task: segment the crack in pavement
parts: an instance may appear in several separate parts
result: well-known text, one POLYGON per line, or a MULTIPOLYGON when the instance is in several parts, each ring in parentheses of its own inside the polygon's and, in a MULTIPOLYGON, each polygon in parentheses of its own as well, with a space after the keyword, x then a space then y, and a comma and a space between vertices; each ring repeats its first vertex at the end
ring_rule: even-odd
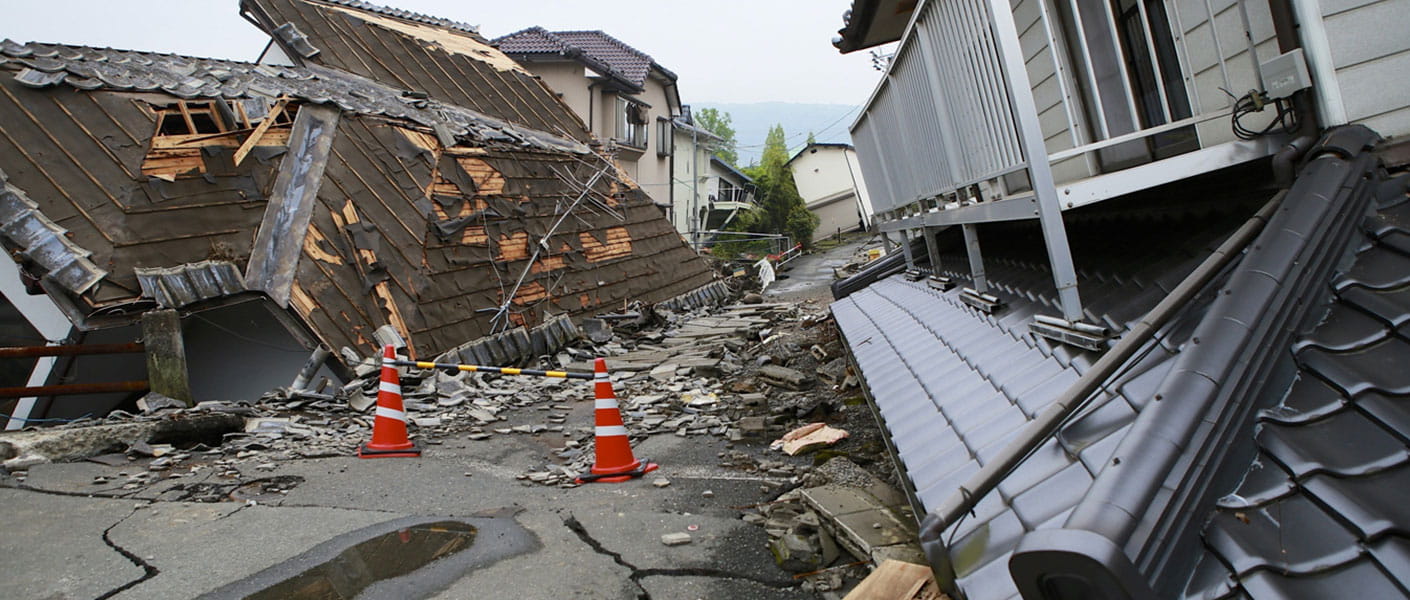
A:
POLYGON ((565 526, 597 553, 612 558, 616 563, 630 570, 629 580, 638 588, 637 600, 651 600, 651 596, 641 583, 642 579, 653 576, 698 577, 744 580, 777 589, 789 589, 795 587, 797 583, 772 580, 750 575, 703 567, 667 569, 663 568, 640 568, 628 562, 618 553, 608 549, 591 535, 583 525, 570 513, 563 521, 565 526))
POLYGON ((144 575, 98 596, 95 600, 105 600, 114 596, 152 578, 159 574, 160 570, 140 557, 117 544, 111 539, 110 534, 112 530, 133 516, 140 510, 151 505, 149 504, 135 506, 130 513, 104 530, 101 537, 103 542, 137 566, 143 569, 144 575))

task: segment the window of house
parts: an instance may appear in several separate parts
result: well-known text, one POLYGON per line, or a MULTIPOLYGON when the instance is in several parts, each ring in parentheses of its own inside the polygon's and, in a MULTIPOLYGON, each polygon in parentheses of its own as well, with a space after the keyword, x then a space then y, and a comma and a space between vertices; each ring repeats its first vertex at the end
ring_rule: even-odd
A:
POLYGON ((673 124, 669 119, 663 118, 658 118, 657 153, 658 157, 667 157, 672 155, 674 148, 673 124))
MULTIPOLYGON (((1089 125, 1091 139, 1108 139, 1188 118, 1193 114, 1181 71, 1169 19, 1162 0, 1055 0, 1068 44, 1068 59, 1073 65, 1089 125)), ((1098 159, 1104 170, 1114 170, 1197 149, 1194 128, 1189 126, 1098 151, 1098 159)))
POLYGON ((618 96, 616 100, 616 128, 614 138, 620 144, 644 149, 647 145, 647 120, 648 108, 643 104, 618 96))

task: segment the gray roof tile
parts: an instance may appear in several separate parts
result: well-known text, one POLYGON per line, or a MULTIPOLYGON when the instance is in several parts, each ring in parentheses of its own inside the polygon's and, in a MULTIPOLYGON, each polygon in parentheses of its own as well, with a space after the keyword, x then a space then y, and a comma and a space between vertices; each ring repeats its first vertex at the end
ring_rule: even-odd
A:
POLYGON ((1382 490, 1410 490, 1410 466, 1402 465, 1397 468, 1391 469, 1365 477, 1341 478, 1318 474, 1303 482, 1306 490, 1353 527, 1362 539, 1373 539, 1392 533, 1403 536, 1410 536, 1410 503, 1400 494, 1378 493, 1382 490))
POLYGON ((1235 510, 1229 509, 1216 511, 1205 540, 1237 574, 1244 575, 1259 569, 1295 574, 1311 574, 1338 566, 1356 559, 1361 553, 1356 536, 1303 495, 1295 495, 1263 506, 1235 510))
POLYGON ((1342 567, 1304 576, 1290 576, 1270 571, 1258 571, 1242 581, 1243 588, 1253 600, 1277 600, 1291 598, 1346 598, 1348 592, 1353 590, 1356 598, 1370 598, 1390 600, 1410 597, 1388 580, 1385 574, 1379 570, 1373 562, 1364 560, 1354 562, 1342 567))
POLYGON ((1410 453, 1403 442, 1376 424, 1355 411, 1342 411, 1334 415, 1308 424, 1292 426, 1266 422, 1257 439, 1259 445, 1271 456, 1296 476, 1300 478, 1316 472, 1322 472, 1345 476, 1369 474, 1403 462, 1410 458, 1410 453))

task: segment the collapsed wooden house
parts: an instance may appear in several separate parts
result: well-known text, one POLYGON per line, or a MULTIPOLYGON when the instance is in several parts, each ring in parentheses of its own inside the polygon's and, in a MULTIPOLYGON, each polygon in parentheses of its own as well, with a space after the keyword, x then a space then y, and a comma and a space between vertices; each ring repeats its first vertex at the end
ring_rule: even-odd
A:
MULTIPOLYGON (((391 331, 414 357, 435 357, 489 334, 620 308, 628 301, 664 301, 711 283, 712 274, 635 184, 593 146, 585 126, 550 90, 464 25, 356 2, 246 0, 241 13, 272 35, 262 64, 87 47, 4 41, 0 48, 0 234, 18 269, 0 266, 0 287, 8 301, 0 312, 12 345, 123 343, 145 337, 163 336, 150 315, 175 310, 182 320, 174 341, 184 346, 193 396, 198 399, 251 397, 290 380, 314 347, 333 349, 336 368, 371 352, 391 331)), ((32 360, 8 371, 8 385, 94 381, 142 371, 141 354, 32 360)), ((23 402, 16 416, 70 416, 106 410, 132 398, 130 392, 85 399, 23 402)))

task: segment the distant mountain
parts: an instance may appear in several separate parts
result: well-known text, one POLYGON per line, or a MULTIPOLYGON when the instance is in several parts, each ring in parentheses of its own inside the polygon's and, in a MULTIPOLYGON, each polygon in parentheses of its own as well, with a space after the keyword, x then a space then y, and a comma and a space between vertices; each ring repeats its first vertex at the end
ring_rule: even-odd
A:
POLYGON ((790 152, 795 152, 804 146, 809 132, 814 132, 818 142, 830 142, 851 143, 848 129, 856 117, 859 107, 845 104, 816 104, 773 102, 751 103, 708 103, 690 103, 693 110, 712 108, 730 114, 736 133, 739 158, 742 167, 758 161, 769 130, 772 126, 782 124, 787 138, 790 152))

